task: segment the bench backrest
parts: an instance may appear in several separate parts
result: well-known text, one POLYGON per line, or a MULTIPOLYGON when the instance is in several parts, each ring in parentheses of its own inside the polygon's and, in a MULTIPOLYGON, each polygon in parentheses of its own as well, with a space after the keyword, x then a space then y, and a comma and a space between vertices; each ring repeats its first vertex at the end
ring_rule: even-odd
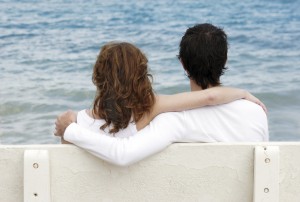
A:
POLYGON ((186 201, 227 201, 246 202, 255 201, 254 192, 255 186, 259 187, 256 195, 261 198, 266 197, 266 201, 271 200, 270 195, 277 197, 279 201, 300 201, 300 143, 266 143, 256 144, 252 143, 236 144, 178 143, 172 145, 163 151, 146 159, 128 167, 119 167, 106 162, 73 145, 21 145, 17 146, 7 145, 0 145, 0 202, 36 201, 69 202, 118 201, 186 201), (277 147, 279 152, 263 158, 266 164, 274 167, 261 168, 254 163, 256 158, 255 147, 277 147), (279 165, 275 163, 277 154, 278 155, 279 165), (255 166, 260 169, 254 175, 255 166), (276 183, 279 187, 276 193, 276 183), (259 176, 254 182, 255 176, 259 176))

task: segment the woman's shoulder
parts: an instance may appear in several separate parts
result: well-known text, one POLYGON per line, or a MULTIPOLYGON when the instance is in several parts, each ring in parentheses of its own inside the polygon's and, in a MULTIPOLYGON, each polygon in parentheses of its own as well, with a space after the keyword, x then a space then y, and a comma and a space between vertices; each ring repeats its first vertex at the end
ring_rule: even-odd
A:
MULTIPOLYGON (((101 119, 93 118, 93 116, 90 109, 84 109, 80 111, 79 111, 77 115, 77 123, 82 126, 89 129, 90 130, 104 134, 109 135, 110 135, 108 132, 108 128, 106 128, 103 132, 100 128, 104 123, 105 125, 105 120, 101 119)), ((127 137, 131 136, 137 132, 136 125, 135 123, 131 122, 130 122, 127 128, 121 130, 114 135, 117 137, 127 137)))
POLYGON ((91 112, 92 111, 88 109, 84 109, 80 111, 79 111, 77 115, 77 123, 79 124, 84 123, 93 124, 97 123, 99 124, 103 122, 105 120, 99 119, 98 119, 94 117, 93 116, 91 112))
POLYGON ((90 117, 89 113, 89 109, 84 109, 80 111, 77 113, 77 121, 80 117, 80 119, 84 118, 85 119, 92 119, 94 118, 90 117))

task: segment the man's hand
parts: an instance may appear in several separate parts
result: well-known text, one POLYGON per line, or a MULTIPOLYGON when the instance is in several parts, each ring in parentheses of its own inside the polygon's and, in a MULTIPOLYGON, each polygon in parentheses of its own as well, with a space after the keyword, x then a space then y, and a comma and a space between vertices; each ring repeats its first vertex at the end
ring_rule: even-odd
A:
POLYGON ((73 111, 69 110, 65 112, 58 116, 55 123, 56 127, 55 126, 56 131, 55 131, 54 135, 57 136, 63 137, 65 130, 71 123, 76 122, 77 115, 78 114, 73 111))

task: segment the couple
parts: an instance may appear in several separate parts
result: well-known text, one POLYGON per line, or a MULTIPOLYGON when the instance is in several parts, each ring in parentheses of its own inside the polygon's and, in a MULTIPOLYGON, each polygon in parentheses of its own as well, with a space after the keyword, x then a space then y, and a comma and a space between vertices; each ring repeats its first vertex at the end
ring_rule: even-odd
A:
POLYGON ((180 43, 179 58, 190 80, 191 92, 187 92, 173 95, 155 95, 152 89, 147 66, 147 59, 141 51, 133 45, 125 42, 115 43, 109 43, 103 46, 95 64, 93 72, 93 82, 97 88, 92 110, 82 110, 77 114, 71 111, 66 112, 57 117, 55 135, 86 150, 100 158, 117 165, 126 166, 143 159, 162 150, 174 142, 248 142, 268 141, 268 127, 265 106, 259 100, 249 93, 243 90, 225 87, 221 87, 220 77, 224 72, 227 59, 227 36, 223 30, 210 24, 197 24, 186 31, 180 43))

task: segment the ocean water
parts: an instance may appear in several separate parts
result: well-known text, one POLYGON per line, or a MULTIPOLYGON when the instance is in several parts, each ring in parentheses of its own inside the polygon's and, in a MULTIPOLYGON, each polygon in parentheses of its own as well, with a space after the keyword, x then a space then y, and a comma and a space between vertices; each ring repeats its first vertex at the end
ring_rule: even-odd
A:
POLYGON ((223 1, 182 1, 178 0, 146 1, 127 0, 123 1, 21 1, 0 1, 0 141, 4 144, 18 144, 59 143, 58 139, 53 136, 55 117, 67 109, 80 110, 91 106, 95 91, 91 81, 92 67, 101 46, 108 41, 119 40, 133 43, 142 49, 149 59, 149 65, 154 78, 154 87, 156 92, 170 94, 189 90, 188 80, 185 76, 181 66, 177 59, 179 41, 187 28, 197 23, 209 22, 224 28, 229 38, 230 43, 228 69, 222 79, 223 85, 243 88, 253 93, 267 105, 270 135, 271 141, 300 141, 300 1, 282 0, 265 1, 257 0, 237 1, 233 0, 223 1))

